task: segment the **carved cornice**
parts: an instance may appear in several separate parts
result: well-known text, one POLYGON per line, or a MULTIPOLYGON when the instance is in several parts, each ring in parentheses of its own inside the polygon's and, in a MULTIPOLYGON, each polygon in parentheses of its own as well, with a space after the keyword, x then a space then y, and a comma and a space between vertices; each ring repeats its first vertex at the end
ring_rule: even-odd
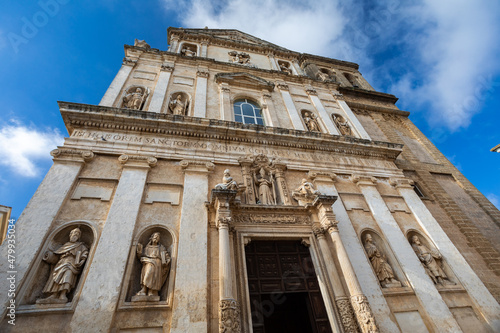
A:
POLYGON ((157 159, 156 158, 151 156, 131 155, 123 154, 118 157, 119 162, 125 166, 130 167, 155 167, 157 163, 157 159))
POLYGON ((241 224, 300 224, 307 225, 311 223, 309 216, 305 215, 297 215, 278 213, 251 213, 239 214, 235 213, 233 216, 233 222, 241 224))
POLYGON ((191 137, 200 140, 222 140, 229 142, 257 145, 264 145, 268 147, 283 147, 296 150, 309 150, 321 152, 335 153, 347 156, 352 155, 394 160, 401 153, 403 145, 399 144, 361 139, 348 136, 341 136, 290 129, 271 127, 220 120, 210 119, 202 119, 188 116, 180 117, 169 114, 163 114, 151 112, 64 102, 58 102, 67 128, 70 135, 76 128, 83 128, 89 130, 118 131, 127 131, 140 135, 146 133, 187 138, 191 137), (252 131, 256 134, 251 135, 252 131))
POLYGON ((54 160, 59 162, 66 161, 83 162, 87 162, 91 161, 94 157, 94 153, 90 150, 71 149, 65 148, 56 148, 49 153, 53 156, 54 160))
POLYGON ((126 57, 124 57, 123 60, 122 64, 128 66, 132 66, 132 67, 136 65, 137 64, 137 60, 134 60, 130 58, 126 57))

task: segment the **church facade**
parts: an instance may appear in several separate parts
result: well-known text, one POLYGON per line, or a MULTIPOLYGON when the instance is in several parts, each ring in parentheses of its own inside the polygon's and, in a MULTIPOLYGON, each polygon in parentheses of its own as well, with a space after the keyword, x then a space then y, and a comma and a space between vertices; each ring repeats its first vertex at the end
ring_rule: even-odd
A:
MULTIPOLYGON (((500 332, 500 212, 445 158, 408 118, 409 112, 397 109, 395 96, 375 91, 358 70, 358 64, 307 54, 297 53, 236 30, 168 28, 169 51, 156 50, 140 39, 126 46, 123 64, 98 106, 59 101, 60 111, 69 134, 63 145, 51 151, 54 163, 15 226, 17 243, 15 268, 1 262, 0 279, 5 282, 15 270, 16 295, 1 287, 0 302, 5 305, 0 330, 4 332, 394 332, 500 332), (8 305, 15 303, 15 326, 8 305)), ((0 249, 7 259, 8 247, 4 244, 0 249)))

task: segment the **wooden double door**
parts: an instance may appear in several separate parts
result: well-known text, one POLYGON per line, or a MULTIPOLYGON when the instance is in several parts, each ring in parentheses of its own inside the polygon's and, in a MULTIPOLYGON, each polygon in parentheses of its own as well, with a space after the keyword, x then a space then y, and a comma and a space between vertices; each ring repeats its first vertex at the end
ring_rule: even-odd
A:
POLYGON ((253 333, 330 333, 331 329, 323 299, 319 288, 318 281, 308 248, 302 245, 300 241, 261 241, 253 240, 245 248, 252 317, 253 333))

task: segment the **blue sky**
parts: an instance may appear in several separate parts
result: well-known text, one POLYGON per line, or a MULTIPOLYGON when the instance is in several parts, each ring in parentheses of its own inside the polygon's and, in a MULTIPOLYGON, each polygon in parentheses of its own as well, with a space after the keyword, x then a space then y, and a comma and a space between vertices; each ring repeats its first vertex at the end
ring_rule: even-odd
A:
POLYGON ((0 129, 0 204, 13 207, 13 217, 18 217, 51 165, 50 151, 67 135, 56 101, 98 104, 121 64, 124 44, 133 44, 134 38, 144 39, 154 48, 167 50, 166 29, 170 26, 192 28, 229 28, 238 29, 295 51, 316 54, 359 63, 361 72, 376 90, 395 94, 399 99, 397 106, 412 113, 410 118, 463 174, 498 207, 500 203, 500 154, 491 152, 491 148, 500 143, 500 132, 496 113, 500 106, 500 3, 494 0, 447 0, 381 1, 307 0, 206 1, 202 0, 98 1, 44 0, 38 2, 21 0, 4 3, 0 15, 0 99, 2 103, 0 129))

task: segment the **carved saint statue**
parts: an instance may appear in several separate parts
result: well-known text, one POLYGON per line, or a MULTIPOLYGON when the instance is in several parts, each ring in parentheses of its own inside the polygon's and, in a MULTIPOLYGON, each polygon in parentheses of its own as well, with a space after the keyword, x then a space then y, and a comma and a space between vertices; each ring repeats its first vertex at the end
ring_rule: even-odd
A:
POLYGON ((368 256, 379 281, 383 287, 401 287, 401 283, 395 278, 392 268, 389 263, 387 263, 385 256, 380 253, 380 252, 374 243, 371 235, 367 234, 365 238, 365 249, 368 256))
POLYGON ((331 80, 331 79, 330 75, 324 72, 320 71, 316 73, 316 78, 321 81, 325 82, 331 80))
POLYGON ((435 284, 439 284, 443 285, 450 284, 455 284, 449 280, 442 268, 442 261, 441 263, 442 255, 436 250, 430 250, 424 245, 420 241, 419 237, 415 234, 411 239, 411 245, 417 256, 422 263, 427 273, 431 278, 435 284))
POLYGON ((316 196, 321 195, 319 191, 314 189, 313 184, 307 181, 307 179, 302 179, 302 182, 300 186, 292 192, 292 197, 299 202, 299 205, 304 205, 312 202, 316 196))
POLYGON ((290 65, 287 63, 283 62, 279 62, 279 66, 281 71, 286 73, 290 75, 292 74, 292 72, 290 68, 290 65))
POLYGON ((233 180, 233 179, 230 175, 229 169, 225 169, 227 170, 224 170, 224 174, 222 183, 216 185, 215 189, 220 190, 238 190, 238 186, 237 182, 233 180))
POLYGON ((273 174, 271 172, 268 177, 265 169, 261 167, 258 173, 254 175, 255 179, 255 183, 258 188, 257 194, 258 192, 258 203, 265 205, 275 205, 276 203, 274 184, 273 178, 273 174))
POLYGON ((145 100, 147 97, 147 92, 142 89, 143 88, 137 87, 134 92, 130 92, 125 96, 123 98, 123 106, 126 108, 137 110, 141 110, 145 100))
POLYGON ((163 245, 160 242, 160 232, 154 232, 150 237, 149 241, 145 248, 139 243, 137 246, 137 256, 142 264, 141 279, 140 277, 141 290, 135 295, 140 296, 158 296, 158 293, 167 279, 170 269, 171 263, 171 259, 170 255, 163 245))
POLYGON ((181 94, 177 95, 176 99, 171 100, 169 104, 169 108, 173 115, 185 115, 186 103, 186 101, 183 101, 181 94))
POLYGON ((319 125, 315 116, 310 112, 304 112, 303 115, 303 119, 308 131, 322 132, 321 131, 319 125))
POLYGON ((333 114, 333 119, 335 124, 339 130, 342 136, 343 135, 347 135, 351 136, 352 135, 352 131, 348 122, 342 116, 337 114, 333 114))
POLYGON ((89 252, 88 248, 84 243, 79 241, 82 231, 78 228, 74 228, 69 235, 69 241, 60 247, 55 252, 47 251, 44 255, 42 259, 48 263, 54 265, 49 276, 49 278, 42 292, 50 294, 47 298, 37 300, 37 303, 68 303, 67 295, 76 285, 77 279, 87 258, 89 252))
POLYGON ((135 39, 134 44, 134 46, 138 47, 142 47, 148 49, 150 49, 151 48, 149 44, 144 41, 146 40, 141 40, 135 39))
POLYGON ((182 55, 191 57, 196 56, 196 50, 193 50, 193 47, 191 47, 186 45, 182 47, 181 53, 182 55))

